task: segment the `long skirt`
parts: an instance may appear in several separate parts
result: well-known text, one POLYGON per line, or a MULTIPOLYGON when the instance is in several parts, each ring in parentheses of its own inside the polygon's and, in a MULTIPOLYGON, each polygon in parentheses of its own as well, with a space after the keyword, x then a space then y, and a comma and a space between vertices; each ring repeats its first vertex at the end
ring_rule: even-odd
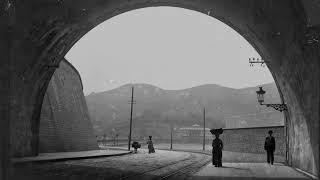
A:
POLYGON ((155 153, 155 150, 153 146, 151 145, 152 146, 148 145, 149 154, 150 153, 155 153))
POLYGON ((212 164, 216 166, 217 167, 222 167, 222 150, 213 150, 212 153, 212 164))

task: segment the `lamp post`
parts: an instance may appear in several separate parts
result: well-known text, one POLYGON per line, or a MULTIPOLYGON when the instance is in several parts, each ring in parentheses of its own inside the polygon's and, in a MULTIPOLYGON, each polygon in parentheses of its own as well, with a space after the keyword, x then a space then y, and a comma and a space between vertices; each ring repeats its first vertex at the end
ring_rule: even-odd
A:
POLYGON ((281 104, 265 104, 264 101, 264 94, 267 92, 263 90, 262 87, 259 87, 259 91, 256 91, 257 95, 257 98, 260 105, 265 105, 265 106, 274 108, 276 110, 281 111, 279 112, 286 111, 287 111, 287 105, 283 103, 281 104))

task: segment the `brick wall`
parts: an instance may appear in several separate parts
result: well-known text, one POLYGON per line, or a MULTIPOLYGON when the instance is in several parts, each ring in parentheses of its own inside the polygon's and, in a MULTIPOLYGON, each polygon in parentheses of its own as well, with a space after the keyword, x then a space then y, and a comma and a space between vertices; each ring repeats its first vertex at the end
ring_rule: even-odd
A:
POLYGON ((224 145, 224 150, 231 151, 239 152, 260 153, 265 153, 264 146, 265 137, 268 135, 268 131, 271 130, 273 131, 273 136, 275 137, 276 143, 276 149, 275 154, 285 156, 285 145, 284 126, 273 126, 269 127, 264 127, 246 128, 228 129, 224 129, 224 133, 220 136, 223 141, 224 145))
POLYGON ((87 107, 82 88, 82 84, 79 73, 77 71, 71 64, 66 61, 62 61, 59 68, 55 72, 50 82, 44 98, 41 113, 39 139, 39 153, 48 152, 77 151, 97 149, 96 139, 94 136, 91 121, 90 121, 87 107))

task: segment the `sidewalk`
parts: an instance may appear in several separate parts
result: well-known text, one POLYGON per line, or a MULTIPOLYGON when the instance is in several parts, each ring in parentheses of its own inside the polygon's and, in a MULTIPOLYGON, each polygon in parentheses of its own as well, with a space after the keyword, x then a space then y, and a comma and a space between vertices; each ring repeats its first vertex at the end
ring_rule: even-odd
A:
MULTIPOLYGON (((258 163, 258 162, 262 163, 266 162, 266 154, 259 154, 251 153, 239 152, 223 151, 222 161, 225 162, 253 162, 258 163)), ((207 145, 206 147, 206 151, 202 151, 202 145, 190 144, 174 144, 173 146, 173 150, 178 151, 186 151, 191 152, 204 153, 210 155, 211 155, 211 151, 212 147, 207 145)), ((169 150, 170 146, 170 144, 166 144, 162 143, 163 144, 156 144, 155 147, 157 149, 169 150)), ((285 161, 285 157, 277 155, 275 155, 275 162, 282 163, 286 162, 285 161)))
POLYGON ((111 150, 107 149, 109 150, 95 150, 87 151, 71 152, 67 152, 47 153, 41 153, 37 156, 32 157, 14 158, 10 159, 12 163, 18 163, 37 162, 43 162, 56 161, 71 160, 89 158, 103 157, 118 156, 125 155, 131 153, 130 151, 122 150, 111 150))
POLYGON ((209 164, 196 173, 191 179, 196 180, 207 180, 211 179, 220 180, 225 180, 229 179, 238 180, 257 180, 268 179, 273 180, 277 179, 282 180, 287 180, 291 179, 300 180, 306 180, 310 179, 310 178, 297 171, 292 168, 279 163, 275 163, 274 165, 269 165, 265 163, 223 163, 223 167, 219 168, 215 167, 211 164, 209 164))

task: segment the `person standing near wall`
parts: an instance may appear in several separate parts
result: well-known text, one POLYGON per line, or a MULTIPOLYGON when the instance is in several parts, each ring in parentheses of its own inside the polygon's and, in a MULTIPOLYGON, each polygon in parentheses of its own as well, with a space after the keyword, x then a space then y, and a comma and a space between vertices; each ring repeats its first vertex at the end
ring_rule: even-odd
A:
POLYGON ((211 129, 210 131, 214 136, 215 134, 215 138, 212 142, 212 164, 216 167, 222 167, 222 155, 223 143, 221 139, 219 139, 219 135, 223 133, 223 129, 221 128, 219 129, 211 129))
POLYGON ((274 131, 270 130, 268 132, 269 136, 267 137, 266 138, 264 146, 264 148, 267 152, 267 160, 268 164, 269 164, 273 165, 274 161, 274 157, 275 145, 275 138, 272 136, 273 132, 274 131))

